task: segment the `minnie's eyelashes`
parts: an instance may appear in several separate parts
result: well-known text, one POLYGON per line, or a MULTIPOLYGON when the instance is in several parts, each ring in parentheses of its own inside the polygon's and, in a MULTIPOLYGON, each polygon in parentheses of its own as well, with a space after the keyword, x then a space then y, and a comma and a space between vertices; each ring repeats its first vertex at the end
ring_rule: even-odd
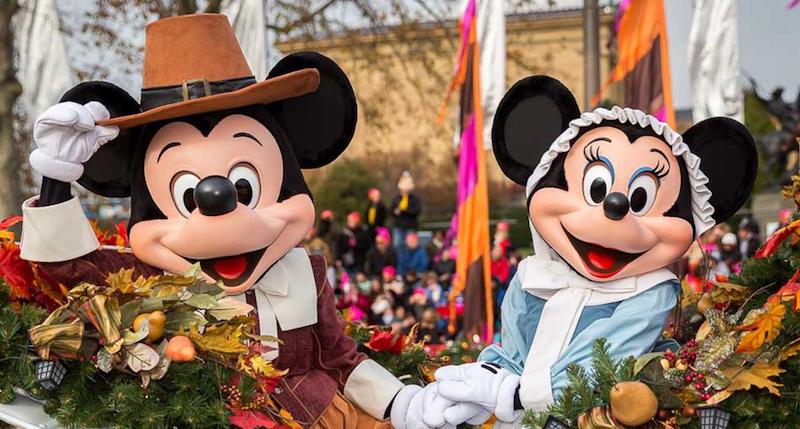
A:
POLYGON ((600 148, 596 145, 590 144, 585 146, 583 150, 584 156, 586 160, 590 163, 602 160, 599 153, 600 148))
POLYGON ((659 161, 656 166, 653 170, 652 172, 656 177, 660 179, 667 176, 668 175, 670 170, 670 166, 659 161))
MULTIPOLYGON (((602 158, 600 154, 600 149, 597 145, 589 144, 583 148, 583 153, 584 157, 590 164, 594 162, 602 161, 602 158)), ((655 167, 650 172, 659 179, 666 177, 670 173, 670 168, 669 164, 658 161, 655 167)))

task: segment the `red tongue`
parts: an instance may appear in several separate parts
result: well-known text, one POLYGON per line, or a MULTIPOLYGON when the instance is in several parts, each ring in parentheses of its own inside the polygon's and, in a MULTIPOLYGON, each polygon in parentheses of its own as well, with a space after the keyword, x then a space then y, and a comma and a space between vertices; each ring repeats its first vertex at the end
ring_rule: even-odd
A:
POLYGON ((247 267, 247 259, 243 256, 235 256, 231 257, 216 260, 213 265, 213 269, 222 277, 229 280, 236 279, 244 273, 247 267))
POLYGON ((588 252, 587 256, 590 263, 595 267, 599 269, 604 271, 609 270, 613 267, 615 260, 613 256, 609 254, 592 250, 588 252))

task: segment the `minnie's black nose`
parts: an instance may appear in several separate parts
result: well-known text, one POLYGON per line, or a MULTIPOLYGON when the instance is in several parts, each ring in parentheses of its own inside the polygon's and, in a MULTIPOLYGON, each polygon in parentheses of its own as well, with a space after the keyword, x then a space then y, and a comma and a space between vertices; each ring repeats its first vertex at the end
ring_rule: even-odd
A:
POLYGON ((217 216, 232 212, 237 207, 237 192, 235 187, 226 177, 216 176, 208 176, 199 182, 194 191, 194 199, 201 214, 208 216, 217 216))
POLYGON ((624 194, 617 192, 613 192, 606 196, 603 202, 604 215, 608 218, 617 221, 622 220, 627 214, 629 210, 629 200, 624 194))

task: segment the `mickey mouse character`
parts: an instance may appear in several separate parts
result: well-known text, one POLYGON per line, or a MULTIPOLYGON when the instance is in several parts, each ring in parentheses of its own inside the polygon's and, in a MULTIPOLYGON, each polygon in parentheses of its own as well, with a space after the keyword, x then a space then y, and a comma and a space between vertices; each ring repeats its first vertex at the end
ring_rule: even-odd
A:
POLYGON ((442 368, 436 372, 435 393, 455 403, 440 416, 432 416, 424 421, 431 427, 464 422, 480 423, 495 413, 500 425, 518 425, 522 409, 544 410, 567 383, 566 368, 570 363, 590 368, 592 343, 598 338, 607 338, 612 356, 617 359, 649 353, 659 339, 679 293, 679 281, 666 267, 678 259, 699 235, 733 215, 749 197, 757 172, 757 152, 751 135, 741 123, 725 118, 713 118, 700 122, 681 135, 654 117, 626 107, 600 108, 581 114, 571 92, 557 80, 546 76, 533 76, 517 82, 501 100, 493 127, 493 151, 505 175, 526 188, 535 255, 522 261, 502 304, 502 345, 492 345, 482 352, 477 363, 442 368))
POLYGON ((344 326, 336 311, 332 289, 325 280, 325 260, 297 247, 315 220, 314 205, 300 169, 321 167, 335 160, 350 143, 356 124, 356 101, 348 78, 333 61, 312 51, 290 55, 276 64, 265 81, 255 81, 225 15, 199 14, 159 20, 147 26, 143 84, 140 104, 118 86, 102 82, 80 83, 37 119, 33 134, 38 147, 30 156, 31 165, 44 176, 41 194, 23 203, 22 258, 38 262, 52 278, 70 288, 81 282, 103 283, 107 275, 123 268, 135 268, 135 276, 185 272, 193 263, 199 263, 208 281, 219 282, 232 298, 248 303, 254 309, 261 334, 278 337, 283 343, 270 356, 278 368, 288 370, 273 397, 305 427, 334 428, 377 428, 390 426, 385 419, 393 410, 402 426, 410 400, 424 393, 418 386, 406 387, 383 368, 357 351, 357 345, 344 334, 344 326), (69 183, 75 181, 97 194, 109 197, 132 197, 129 233, 133 253, 101 248, 69 183))

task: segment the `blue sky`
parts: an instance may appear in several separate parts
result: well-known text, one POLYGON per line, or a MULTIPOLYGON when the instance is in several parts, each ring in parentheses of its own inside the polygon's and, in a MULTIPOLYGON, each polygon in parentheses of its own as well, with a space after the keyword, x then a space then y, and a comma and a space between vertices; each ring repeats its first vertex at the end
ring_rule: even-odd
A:
MULTIPOLYGON (((764 95, 778 85, 785 87, 784 97, 789 101, 794 101, 800 84, 800 7, 790 10, 786 8, 790 0, 739 0, 737 3, 739 20, 740 66, 743 71, 755 78, 759 85, 759 92, 764 95)), ((692 15, 692 0, 665 0, 672 71, 674 102, 676 108, 691 107, 691 92, 688 69, 687 47, 692 15)))

